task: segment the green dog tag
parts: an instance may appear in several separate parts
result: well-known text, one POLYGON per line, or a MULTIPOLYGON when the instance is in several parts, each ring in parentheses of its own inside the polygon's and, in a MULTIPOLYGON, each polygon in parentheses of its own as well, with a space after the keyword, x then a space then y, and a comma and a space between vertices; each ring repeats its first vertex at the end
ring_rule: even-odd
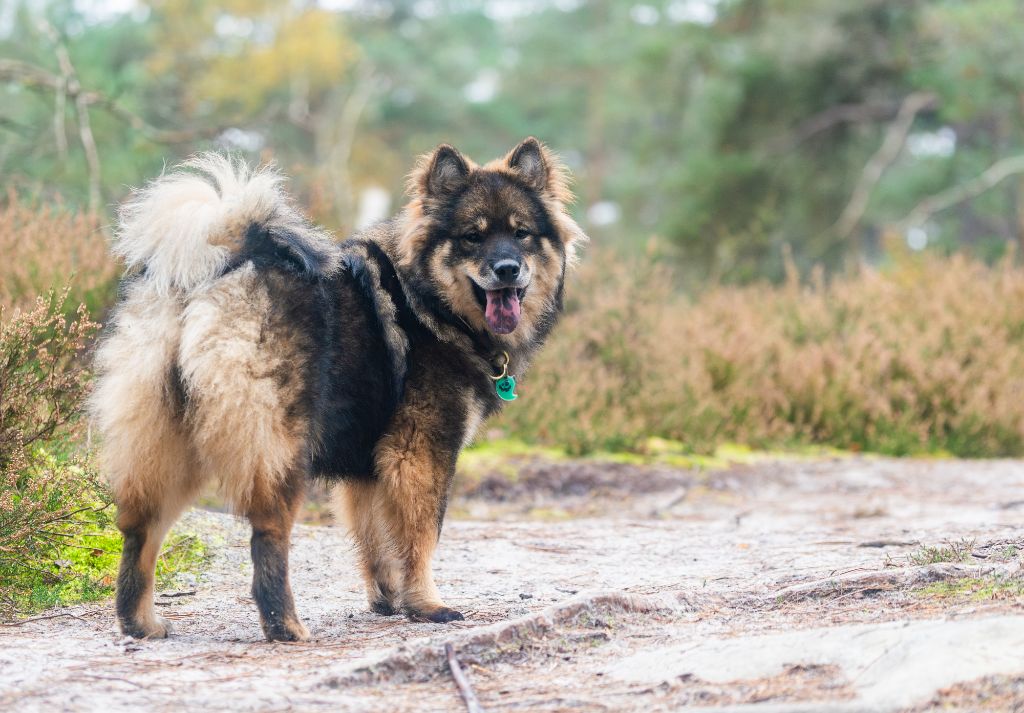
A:
POLYGON ((517 397, 515 390, 516 382, 514 377, 509 374, 495 381, 495 389, 498 396, 505 401, 514 401, 517 397))

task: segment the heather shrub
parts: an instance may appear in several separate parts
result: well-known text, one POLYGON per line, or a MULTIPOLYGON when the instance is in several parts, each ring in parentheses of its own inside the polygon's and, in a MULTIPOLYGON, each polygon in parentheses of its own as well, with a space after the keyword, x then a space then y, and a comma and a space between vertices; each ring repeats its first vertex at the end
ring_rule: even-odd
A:
MULTIPOLYGON (((0 310, 0 621, 50 606, 102 599, 112 594, 122 540, 114 524, 114 510, 108 489, 89 458, 81 409, 89 383, 85 355, 98 326, 90 320, 85 304, 68 314, 68 289, 60 293, 50 292, 27 309, 0 310)), ((180 571, 199 569, 207 554, 204 542, 193 535, 172 533, 157 563, 158 584, 169 585, 180 571)))
POLYGON ((70 284, 71 288, 69 304, 85 303, 93 314, 98 314, 114 300, 118 270, 116 262, 110 257, 99 219, 95 216, 65 210, 60 207, 44 207, 22 200, 12 190, 4 201, 0 201, 0 280, 0 307, 30 309, 38 296, 70 284))
POLYGON ((727 440, 763 447, 821 444, 892 454, 944 451, 961 456, 1024 455, 1024 274, 1008 260, 995 268, 962 256, 906 258, 884 271, 868 269, 827 282, 818 274, 803 285, 793 274, 784 286, 709 287, 690 299, 678 293, 667 269, 639 261, 624 261, 600 254, 590 256, 571 284, 565 317, 521 386, 522 397, 495 423, 514 437, 565 446, 577 454, 598 449, 640 449, 651 435, 681 441, 687 449, 704 452, 727 440))
POLYGON ((97 326, 90 320, 83 305, 71 319, 66 316, 67 291, 38 298, 33 308, 10 315, 0 306, 0 616, 9 617, 39 585, 50 586, 63 583, 60 564, 67 560, 61 555, 69 546, 82 547, 75 537, 86 530, 101 530, 108 526, 106 492, 85 459, 75 455, 76 422, 88 379, 79 355, 97 326))

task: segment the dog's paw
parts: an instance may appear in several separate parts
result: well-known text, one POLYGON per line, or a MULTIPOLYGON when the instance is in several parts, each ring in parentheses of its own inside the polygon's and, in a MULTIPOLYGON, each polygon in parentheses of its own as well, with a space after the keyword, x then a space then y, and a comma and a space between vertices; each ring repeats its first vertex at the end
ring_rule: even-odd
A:
POLYGON ((407 615, 409 619, 419 622, 446 623, 457 621, 464 620, 463 614, 455 609, 443 605, 427 610, 408 610, 407 615))
POLYGON ((381 598, 370 602, 370 610, 375 613, 384 616, 393 616, 399 613, 389 600, 381 598))
POLYGON ((295 619, 290 620, 281 620, 270 622, 262 622, 262 626, 266 639, 271 642, 299 642, 308 641, 310 637, 309 631, 302 622, 295 619))
POLYGON ((155 615, 151 618, 146 620, 121 620, 120 625, 121 632, 126 635, 138 639, 162 639, 167 637, 170 632, 171 628, 170 622, 161 617, 155 615))

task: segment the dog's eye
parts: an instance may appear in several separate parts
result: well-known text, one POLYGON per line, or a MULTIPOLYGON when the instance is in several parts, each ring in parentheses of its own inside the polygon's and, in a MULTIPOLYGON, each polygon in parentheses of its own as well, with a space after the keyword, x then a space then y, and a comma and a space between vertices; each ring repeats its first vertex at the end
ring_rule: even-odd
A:
POLYGON ((516 238, 521 240, 526 238, 530 236, 530 231, 524 228, 517 228, 514 234, 516 238))
POLYGON ((471 232, 463 234, 462 239, 467 242, 475 244, 479 243, 483 240, 483 236, 479 232, 471 232))

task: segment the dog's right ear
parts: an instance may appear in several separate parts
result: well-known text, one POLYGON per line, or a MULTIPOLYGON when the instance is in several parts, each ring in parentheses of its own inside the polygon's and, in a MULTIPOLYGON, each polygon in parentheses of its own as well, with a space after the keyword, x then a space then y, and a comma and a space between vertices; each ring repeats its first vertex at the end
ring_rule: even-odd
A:
POLYGON ((468 179, 471 169, 470 164, 458 150, 447 144, 442 144, 431 153, 421 157, 409 180, 408 191, 412 197, 429 198, 442 198, 450 196, 460 190, 468 179))

